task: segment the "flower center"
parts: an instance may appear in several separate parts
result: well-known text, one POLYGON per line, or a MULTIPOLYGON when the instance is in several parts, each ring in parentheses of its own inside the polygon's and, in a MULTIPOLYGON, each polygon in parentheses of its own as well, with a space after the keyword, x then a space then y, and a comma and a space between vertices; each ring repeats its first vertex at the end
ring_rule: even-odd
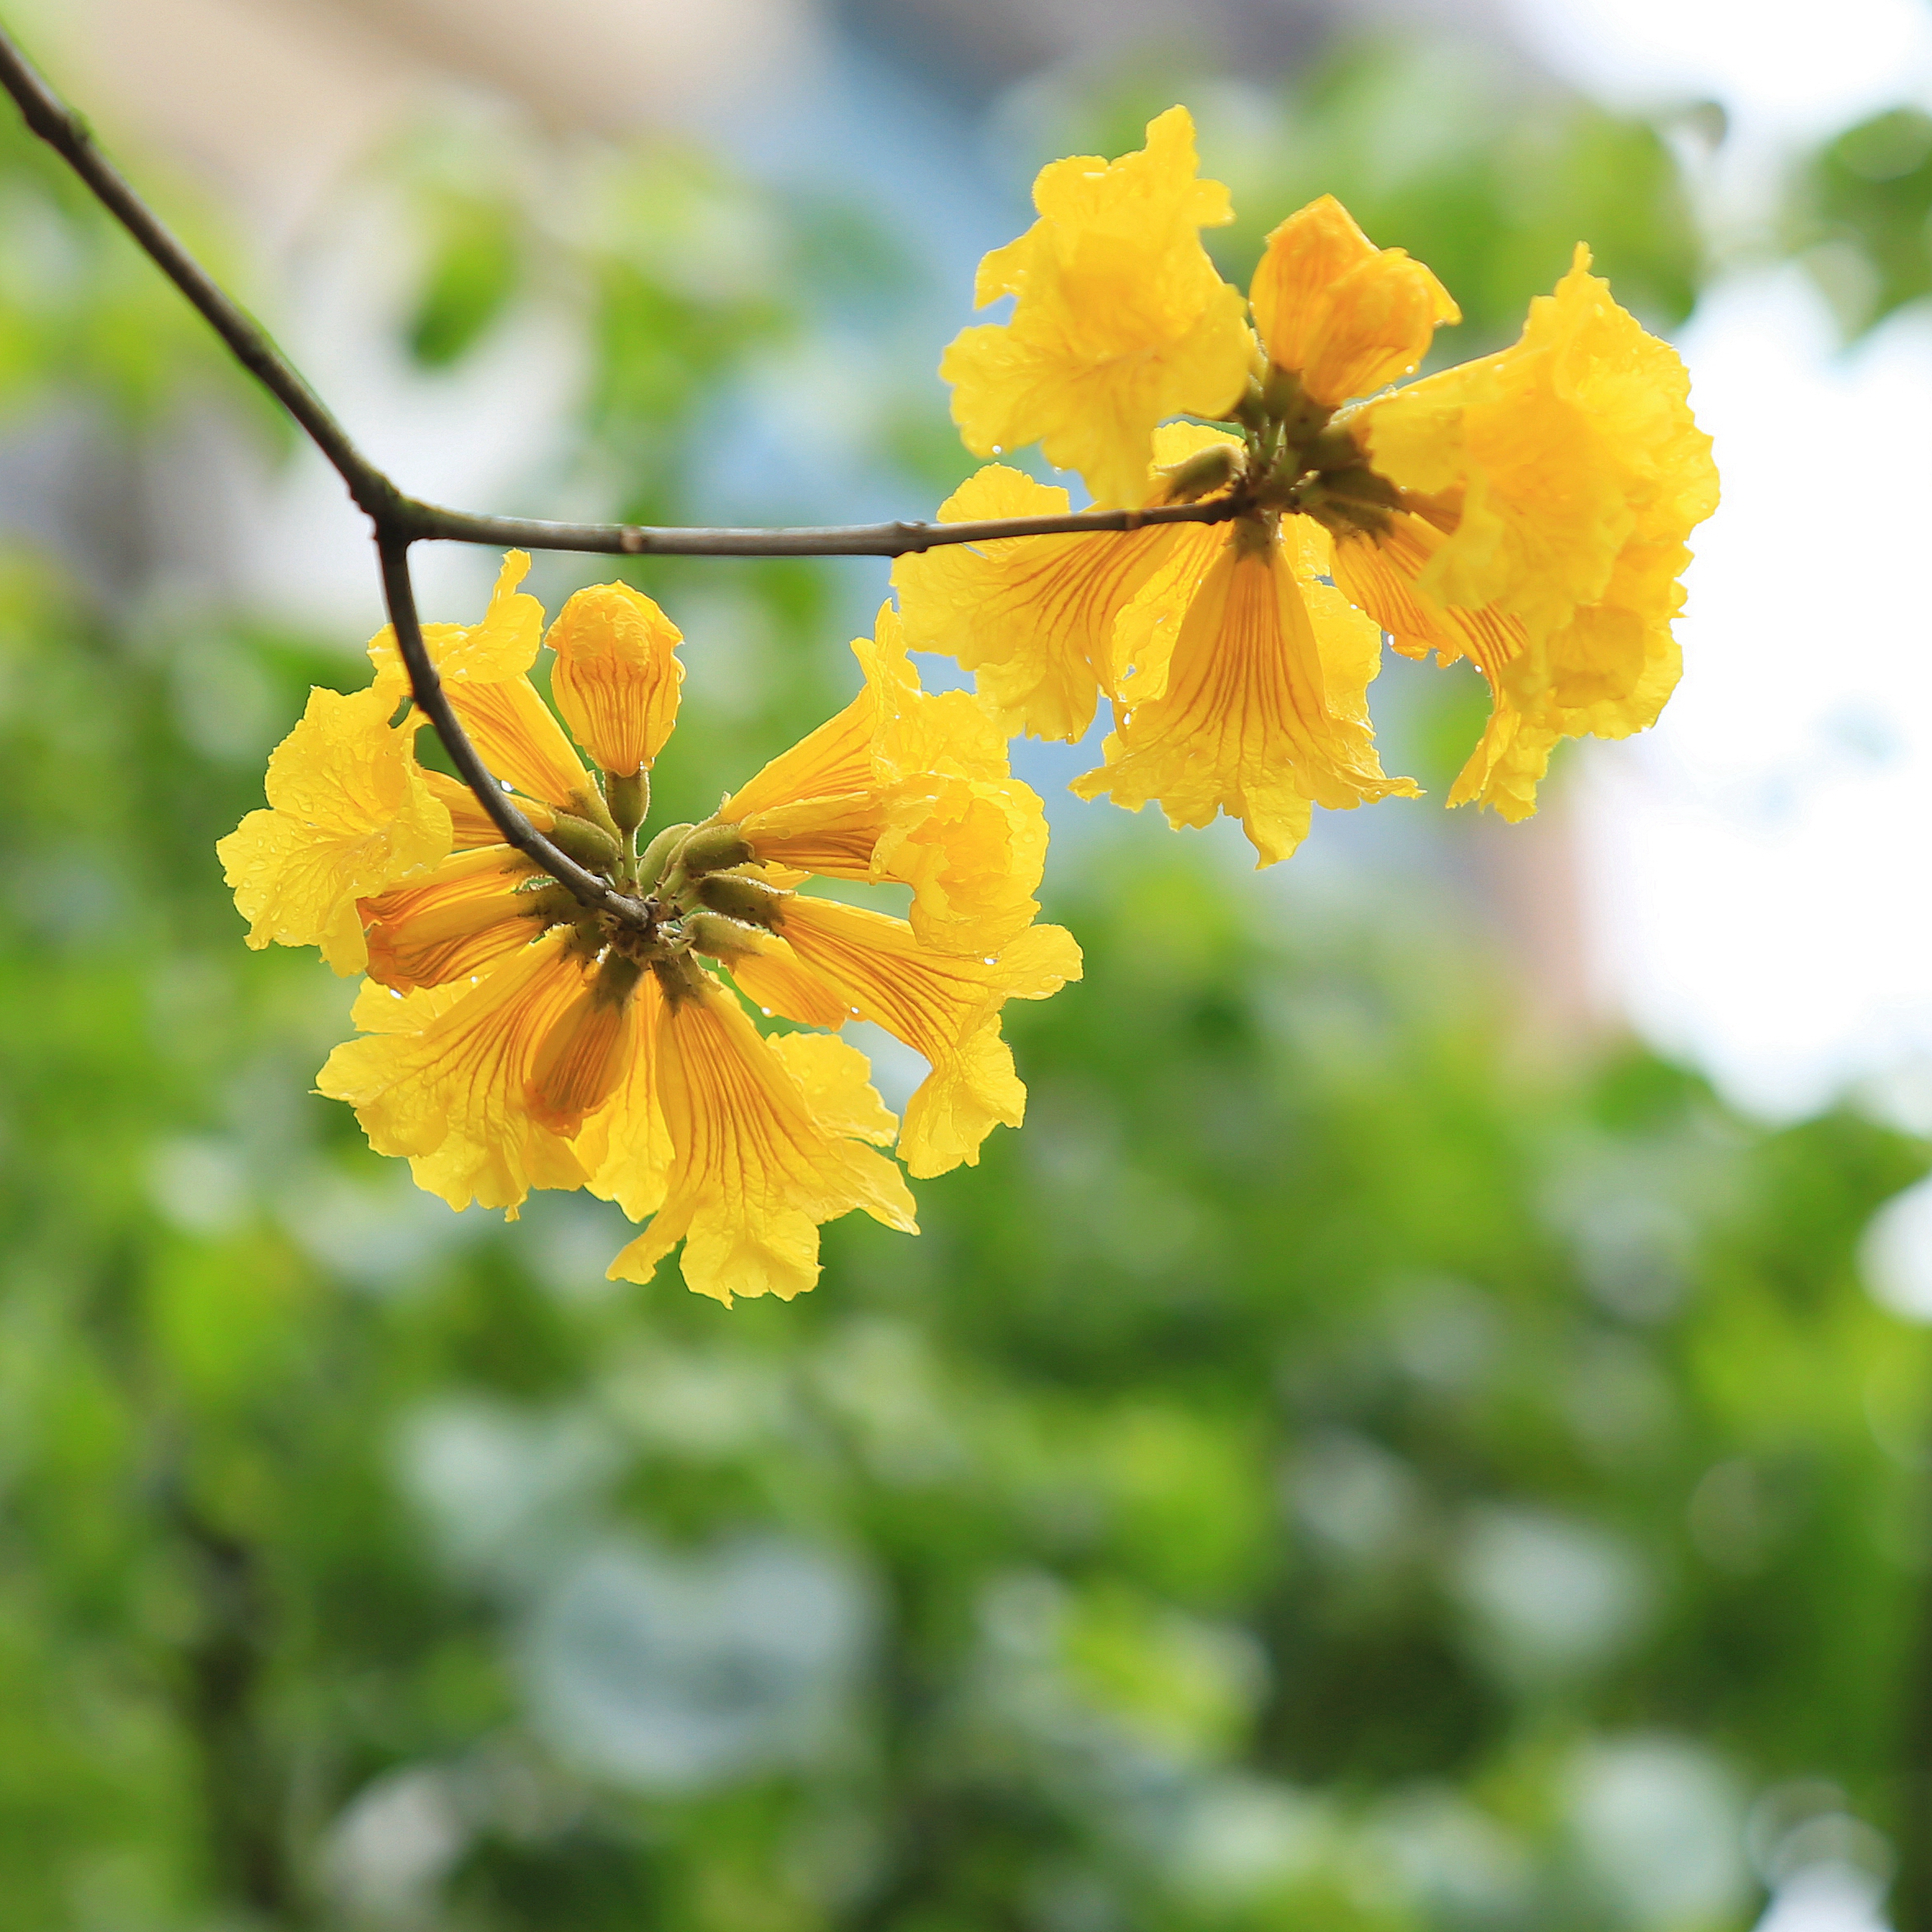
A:
POLYGON ((1240 445, 1218 443, 1176 466, 1166 484, 1169 502, 1193 501, 1225 490, 1251 505, 1257 529, 1271 534, 1280 514, 1311 515, 1336 534, 1381 530, 1402 500, 1396 488, 1375 471, 1344 413, 1314 400, 1294 372, 1273 368, 1264 382, 1252 382, 1234 417, 1243 432, 1240 445))

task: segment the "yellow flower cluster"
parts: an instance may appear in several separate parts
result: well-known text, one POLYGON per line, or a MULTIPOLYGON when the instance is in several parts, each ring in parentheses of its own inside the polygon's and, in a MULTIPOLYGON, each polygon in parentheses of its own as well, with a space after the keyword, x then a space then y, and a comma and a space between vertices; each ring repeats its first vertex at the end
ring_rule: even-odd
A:
POLYGON ((922 691, 889 608, 857 652, 866 683, 849 707, 768 765, 702 825, 670 825, 639 845, 651 766, 676 721, 680 634, 652 601, 621 583, 579 591, 544 635, 542 607, 518 588, 529 559, 512 552, 479 625, 425 626, 425 639, 460 721, 532 824, 646 913, 639 922, 589 908, 509 846, 466 790, 416 761, 407 680, 389 633, 371 642, 375 681, 357 694, 319 690, 269 766, 269 809, 252 813, 218 848, 254 945, 317 943, 338 972, 368 974, 352 1011, 358 1031, 322 1068, 320 1090, 350 1103, 377 1151, 407 1157, 418 1184, 451 1202, 516 1210, 533 1188, 589 1189, 649 1225, 611 1264, 612 1276, 643 1281, 680 1240, 688 1284, 716 1298, 801 1292, 817 1279, 819 1225, 854 1208, 913 1232, 913 1204, 889 1143, 916 1177, 972 1162, 994 1125, 1020 1122, 1025 1097, 999 1030, 1005 1001, 1047 997, 1080 971, 1079 951, 1064 930, 1034 922, 1047 838, 1039 799, 1009 775, 1005 736, 980 698, 922 691), (898 1124, 878 1099, 864 1056, 831 1030, 761 1034, 745 1002, 810 1029, 871 1020, 921 1054, 931 1069, 898 1124), (812 875, 909 887, 905 920, 798 890, 812 875), (562 729, 528 675, 546 644, 562 729))
MULTIPOLYGON (((1039 175, 1035 225, 981 263, 978 299, 1016 298, 1009 320, 964 330, 943 361, 966 443, 983 456, 1035 440, 1108 507, 1206 502, 1213 519, 944 546, 901 560, 874 637, 855 643, 865 685, 852 705, 764 767, 702 825, 669 825, 645 839, 652 767, 677 720, 680 634, 652 601, 621 583, 577 592, 548 630, 512 552, 480 623, 425 627, 425 641, 460 723, 527 819, 633 909, 594 908, 510 845, 468 790, 416 760, 417 712, 393 637, 373 640, 374 682, 352 695, 319 689, 268 766, 267 801, 219 847, 252 945, 316 943, 338 973, 368 975, 320 1090, 352 1105, 371 1143, 452 1204, 516 1209, 532 1188, 590 1189, 647 1225, 610 1272, 643 1281, 680 1242, 689 1285, 713 1297, 798 1293, 816 1280, 820 1225, 855 1208, 911 1232, 913 1204, 888 1143, 916 1177, 973 1162, 995 1124, 1019 1125, 1025 1097, 999 1030, 1005 1001, 1047 997, 1080 971, 1073 940, 1034 917, 1048 836, 1039 799, 1009 774, 1010 734, 1078 739, 1105 697, 1115 719, 1101 765, 1074 788, 1189 826, 1237 816, 1265 866, 1295 849, 1317 804, 1338 809, 1417 789, 1380 770, 1366 705, 1383 647, 1475 664, 1493 697, 1490 723, 1450 796, 1525 816, 1559 737, 1624 734, 1651 723, 1675 684, 1686 536, 1716 504, 1716 479, 1678 357, 1616 304, 1583 250, 1512 348, 1393 390, 1458 311, 1433 274, 1398 249, 1379 248, 1325 196, 1275 229, 1244 304, 1201 247, 1201 227, 1232 218, 1226 189, 1198 175, 1191 120, 1177 107, 1149 125, 1146 149, 1112 162, 1075 157, 1039 175), (931 1070, 895 1122, 839 1027, 871 1021, 917 1052, 931 1070), (813 879, 891 882, 910 892, 902 920, 800 889, 813 879), (977 676, 976 693, 923 691, 907 648, 949 654, 977 676), (529 676, 548 648, 554 714, 529 676), (805 1030, 764 1033, 751 1008, 805 1030)), ((993 462, 942 506, 947 521, 1065 514, 1068 495, 993 462)))
MULTIPOLYGON (((1121 536, 1039 536, 935 549, 901 560, 893 577, 911 648, 955 656, 1013 731, 1074 740, 1105 697, 1113 709, 1102 765, 1074 788, 1135 808, 1156 800, 1178 826, 1239 817, 1264 866, 1294 850, 1317 803, 1336 809, 1417 789, 1380 769, 1366 710, 1384 632, 1405 655, 1471 661, 1489 684, 1493 716, 1449 798, 1526 816, 1556 741, 1566 735, 1622 736, 1652 724, 1680 675, 1671 622, 1680 607, 1687 536, 1717 501, 1709 440, 1693 424, 1682 361, 1616 303, 1582 247, 1552 296, 1538 298, 1514 347, 1389 392, 1459 311, 1433 274, 1399 249, 1375 248, 1331 196, 1311 202, 1271 233, 1246 304, 1214 271, 1198 230, 1231 217, 1226 190, 1198 177, 1191 120, 1177 107, 1149 124, 1146 148, 1112 162, 1085 157, 1055 162, 1038 177, 1034 227, 982 263, 977 298, 1016 297, 1010 321, 964 330, 941 363, 966 443, 982 457, 1036 440, 1050 461, 1079 470, 1101 507, 1225 498, 1225 522, 1148 526, 1121 536)), ((944 521, 1064 512, 1068 495, 996 463, 972 476, 940 509, 944 521)))

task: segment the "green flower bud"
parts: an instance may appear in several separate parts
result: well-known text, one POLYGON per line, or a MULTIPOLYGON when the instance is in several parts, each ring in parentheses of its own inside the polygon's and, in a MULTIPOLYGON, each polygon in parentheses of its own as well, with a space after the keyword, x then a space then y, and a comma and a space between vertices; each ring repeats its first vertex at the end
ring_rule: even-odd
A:
POLYGON ((644 970, 639 962, 614 951, 606 953, 592 987, 593 999, 600 1005, 621 1006, 629 999, 644 970))
POLYGON ((1193 502, 1227 487, 1234 480, 1240 467, 1242 452, 1239 445, 1218 441, 1178 464, 1161 468, 1166 501, 1176 503, 1193 502))
POLYGON ((693 951, 726 961, 759 950, 759 935, 750 928, 718 914, 702 910, 689 914, 681 922, 683 934, 693 951))

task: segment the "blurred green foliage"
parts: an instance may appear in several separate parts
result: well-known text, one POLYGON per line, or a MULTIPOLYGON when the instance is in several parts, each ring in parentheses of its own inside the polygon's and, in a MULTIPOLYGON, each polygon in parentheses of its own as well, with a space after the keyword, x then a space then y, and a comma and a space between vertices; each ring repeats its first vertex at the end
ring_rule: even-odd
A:
MULTIPOLYGON (((1033 1115, 973 1169, 922 1186, 920 1239, 839 1224, 814 1295, 733 1309, 602 1279, 621 1229, 597 1202, 540 1196, 511 1229, 420 1196, 309 1087, 350 994, 308 957, 246 952, 211 847, 259 798, 262 761, 311 683, 360 679, 341 641, 139 598, 108 605, 43 557, 15 555, 0 574, 0 1929, 452 1928, 452 1932, 1730 1932, 1756 1907, 1743 1821, 1850 1810, 1898 1825, 1916 1721, 1900 1692, 1925 1639, 1926 1347, 1863 1293, 1857 1256, 1873 1211, 1925 1171, 1926 1148, 1845 1111, 1775 1132, 1730 1115, 1695 1077, 1627 1045, 1550 1066, 1527 1050, 1511 967, 1424 893, 1241 873, 1214 843, 1068 807, 1049 891, 1087 948, 1087 981, 1011 1021, 1033 1115)), ((497 170, 398 161, 389 179, 431 243, 398 333, 428 366, 457 370, 530 301, 571 302, 588 369, 565 470, 604 509, 684 513, 718 396, 804 330, 769 207, 689 157, 498 148, 497 170)), ((663 813, 698 808, 851 689, 835 633, 844 580, 811 566, 714 564, 640 571, 691 634, 685 715, 658 787, 663 813)), ((1472 126, 1457 168, 1395 170, 1384 233, 1444 268, 1484 330, 1561 269, 1580 198, 1524 243, 1472 126)), ((97 389, 135 436, 145 403, 198 382, 203 350, 177 331, 142 384, 72 361, 32 365, 16 411, 97 389)), ((1339 157, 1405 120, 1365 69, 1310 84, 1339 157)), ((118 247, 11 148, 3 193, 45 206, 81 259, 118 247)), ((1580 157, 1651 152, 1628 125, 1580 118, 1557 144, 1589 195, 1616 198, 1580 157)), ((1293 121, 1254 146, 1254 175, 1306 198, 1293 121)), ((0 337, 44 293, 0 274, 0 337)), ((869 227, 828 217, 811 230, 847 261, 869 227)))
POLYGON ((1932 116, 1916 107, 1902 107, 1876 115, 1846 130, 1805 160, 1794 186, 1788 239, 1801 249, 1834 307, 1848 338, 1860 335, 1904 306, 1932 293, 1932 116))
MULTIPOLYGON (((186 389, 232 385, 225 352, 198 318, 118 230, 99 220, 85 189, 50 162, 10 107, 0 126, 0 409, 15 413, 56 396, 70 403, 86 403, 121 421, 149 422, 186 389)), ((247 297, 246 284, 230 275, 233 263, 209 225, 191 221, 184 237, 208 265, 247 297)), ((257 423, 282 425, 268 406, 250 398, 257 423)))

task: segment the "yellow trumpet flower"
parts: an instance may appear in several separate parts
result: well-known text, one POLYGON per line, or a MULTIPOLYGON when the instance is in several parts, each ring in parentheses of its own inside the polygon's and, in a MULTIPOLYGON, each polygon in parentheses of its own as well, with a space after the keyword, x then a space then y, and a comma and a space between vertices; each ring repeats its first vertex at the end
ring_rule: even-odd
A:
POLYGON ((804 1025, 834 1028, 862 1013, 927 1057, 934 1072, 914 1097, 900 1152, 921 1176, 971 1161, 995 1124, 1019 1125, 1025 1098, 998 1029, 1005 998, 1043 997, 1080 973, 1079 950, 1061 929, 1033 923, 1047 835, 1039 798, 1008 774, 1004 734, 972 694, 922 692, 889 609, 875 638, 856 643, 866 684, 852 706, 773 761, 702 825, 673 825, 639 843, 652 762, 675 725, 682 675, 676 631, 648 598, 616 584, 577 593, 548 633, 559 704, 601 776, 587 766, 528 677, 543 637, 541 610, 517 589, 529 560, 512 552, 480 625, 426 626, 425 637, 461 718, 534 820, 642 912, 630 920, 589 907, 496 836, 474 801, 413 761, 414 716, 391 725, 407 686, 387 634, 371 644, 376 681, 351 698, 323 691, 270 766, 270 804, 223 843, 240 902, 263 939, 321 943, 339 970, 369 971, 352 1013, 359 1034, 330 1055, 319 1089, 351 1105, 377 1151, 408 1159, 418 1184, 451 1202, 515 1211, 533 1188, 589 1188, 650 1225, 612 1264, 612 1275, 642 1281, 680 1241, 687 1284, 716 1298, 802 1291, 816 1281, 819 1225, 856 1207, 899 1230, 917 1231, 902 1169, 879 1149, 898 1134, 857 1049, 830 1034, 761 1034, 743 1001, 804 1025), (811 874, 909 887, 910 920, 891 919, 798 893, 811 874))

